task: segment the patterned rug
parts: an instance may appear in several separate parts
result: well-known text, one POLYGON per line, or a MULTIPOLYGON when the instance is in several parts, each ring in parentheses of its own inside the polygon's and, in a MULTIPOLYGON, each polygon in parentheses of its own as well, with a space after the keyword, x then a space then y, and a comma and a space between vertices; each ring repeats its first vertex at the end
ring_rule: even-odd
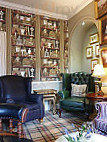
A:
POLYGON ((56 139, 65 134, 64 132, 64 128, 67 128, 70 133, 71 131, 72 133, 73 129, 71 125, 73 123, 74 123, 76 128, 81 126, 82 123, 87 121, 86 116, 84 114, 78 113, 63 113, 61 119, 57 114, 55 115, 51 114, 53 113, 47 112, 46 112, 45 116, 42 123, 41 123, 37 120, 35 120, 28 122, 24 124, 24 131, 26 135, 26 136, 28 139, 32 139, 35 142, 54 142, 56 139))

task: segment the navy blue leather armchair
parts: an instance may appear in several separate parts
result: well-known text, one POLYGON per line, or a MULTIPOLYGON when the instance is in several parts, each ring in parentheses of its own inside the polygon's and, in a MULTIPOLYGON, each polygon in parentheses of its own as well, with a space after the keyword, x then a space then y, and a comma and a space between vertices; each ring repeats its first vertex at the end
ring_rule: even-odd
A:
POLYGON ((9 75, 4 76, 0 77, 0 103, 9 103, 25 105, 29 110, 28 115, 27 113, 26 121, 28 121, 36 119, 42 119, 44 116, 44 112, 43 99, 43 95, 31 94, 31 84, 32 78, 28 77, 27 78, 19 76, 9 75))

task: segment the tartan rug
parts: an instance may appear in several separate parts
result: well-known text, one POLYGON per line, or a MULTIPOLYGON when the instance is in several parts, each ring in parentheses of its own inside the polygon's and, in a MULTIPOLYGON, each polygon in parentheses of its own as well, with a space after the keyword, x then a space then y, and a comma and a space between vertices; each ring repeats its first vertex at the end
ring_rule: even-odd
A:
POLYGON ((73 129, 71 125, 73 122, 76 128, 81 126, 83 122, 86 122, 87 120, 85 115, 80 113, 62 113, 62 117, 60 119, 59 116, 57 114, 53 115, 52 113, 48 112, 47 113, 46 111, 45 116, 42 123, 41 123, 37 120, 29 121, 31 122, 26 122, 23 126, 24 132, 27 138, 33 140, 35 142, 54 142, 56 139, 65 134, 64 132, 64 128, 67 128, 70 133, 71 131, 72 133, 73 129))

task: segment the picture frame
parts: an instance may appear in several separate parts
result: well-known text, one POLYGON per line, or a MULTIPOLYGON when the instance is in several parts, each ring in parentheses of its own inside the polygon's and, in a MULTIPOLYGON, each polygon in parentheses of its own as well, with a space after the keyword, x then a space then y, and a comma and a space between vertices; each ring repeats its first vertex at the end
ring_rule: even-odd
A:
POLYGON ((96 64, 97 65, 99 63, 99 59, 92 59, 91 62, 91 71, 93 71, 96 64))
POLYGON ((98 57, 99 57, 99 53, 100 45, 98 44, 99 45, 95 45, 95 56, 98 57))
POLYGON ((93 46, 89 46, 91 47, 87 47, 86 50, 86 58, 89 59, 93 57, 93 46))
POLYGON ((99 29, 100 41, 102 45, 107 44, 107 15, 103 17, 99 20, 99 29))
POLYGON ((95 43, 99 42, 98 33, 93 33, 95 34, 90 35, 90 45, 95 43))
POLYGON ((95 3, 95 15, 96 19, 98 19, 105 15, 106 13, 107 15, 107 0, 95 0, 94 5, 95 3))
POLYGON ((100 52, 101 57, 101 61, 103 65, 103 67, 107 68, 105 67, 107 67, 107 47, 105 47, 101 49, 100 52))

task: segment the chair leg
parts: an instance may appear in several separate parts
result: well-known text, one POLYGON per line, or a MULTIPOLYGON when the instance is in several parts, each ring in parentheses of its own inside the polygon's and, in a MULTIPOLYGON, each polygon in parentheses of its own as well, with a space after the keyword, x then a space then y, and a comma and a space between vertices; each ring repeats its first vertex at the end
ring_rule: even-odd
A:
POLYGON ((24 136, 23 135, 23 131, 22 124, 19 120, 18 125, 18 134, 19 138, 23 138, 24 136))
POLYGON ((1 133, 3 129, 2 124, 2 119, 0 119, 0 131, 1 133))
POLYGON ((13 122, 11 118, 9 121, 9 124, 10 122, 9 127, 10 133, 12 133, 12 129, 13 127, 12 122, 13 122))
POLYGON ((43 122, 43 118, 40 118, 39 121, 41 124, 43 122))

